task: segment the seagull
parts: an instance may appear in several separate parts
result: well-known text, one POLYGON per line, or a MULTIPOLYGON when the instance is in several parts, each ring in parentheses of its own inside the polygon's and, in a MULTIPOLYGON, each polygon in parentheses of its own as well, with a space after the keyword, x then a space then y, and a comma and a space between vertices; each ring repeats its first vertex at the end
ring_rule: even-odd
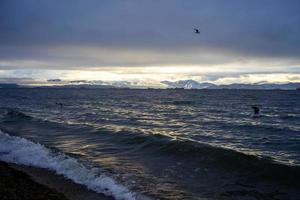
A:
POLYGON ((196 29, 194 28, 196 34, 200 34, 200 33, 199 29, 196 29))

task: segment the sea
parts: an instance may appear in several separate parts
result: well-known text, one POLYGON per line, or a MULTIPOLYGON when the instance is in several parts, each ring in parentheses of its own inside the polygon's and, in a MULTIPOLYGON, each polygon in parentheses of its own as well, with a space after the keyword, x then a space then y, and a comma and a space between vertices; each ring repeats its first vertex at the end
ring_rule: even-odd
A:
POLYGON ((117 200, 183 199, 192 200, 257 200, 300 199, 300 92, 295 90, 208 90, 164 89, 86 89, 21 88, 17 89, 0 89, 0 160, 12 163, 47 169, 65 177, 98 193, 102 193, 117 200), (260 108, 260 116, 253 116, 252 105, 260 108))

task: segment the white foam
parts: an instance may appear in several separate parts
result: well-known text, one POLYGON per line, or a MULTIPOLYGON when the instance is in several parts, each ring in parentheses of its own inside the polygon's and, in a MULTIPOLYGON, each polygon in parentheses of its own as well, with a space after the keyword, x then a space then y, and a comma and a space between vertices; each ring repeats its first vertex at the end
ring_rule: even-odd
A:
POLYGON ((84 185, 90 189, 96 192, 105 194, 105 195, 114 197, 117 200, 132 200, 139 199, 136 194, 130 191, 124 186, 118 183, 112 178, 106 175, 100 174, 99 176, 99 169, 95 168, 90 169, 85 166, 79 162, 75 159, 68 156, 62 153, 55 153, 41 144, 35 143, 23 138, 19 137, 11 136, 5 133, 0 130, 0 159, 7 162, 26 165, 35 167, 44 168, 54 171, 58 174, 70 179, 76 183, 84 185))

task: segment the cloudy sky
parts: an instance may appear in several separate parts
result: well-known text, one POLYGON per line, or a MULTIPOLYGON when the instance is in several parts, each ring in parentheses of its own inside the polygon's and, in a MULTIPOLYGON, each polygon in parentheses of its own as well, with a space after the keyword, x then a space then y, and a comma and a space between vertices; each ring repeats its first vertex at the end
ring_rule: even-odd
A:
POLYGON ((45 0, 0 0, 0 82, 33 81, 42 82, 48 79, 59 78, 67 80, 137 80, 148 82, 167 80, 192 79, 199 81, 208 81, 217 83, 250 82, 268 81, 273 82, 300 82, 300 1, 295 0, 156 0, 45 0), (201 34, 195 34, 193 28, 199 28, 201 34))

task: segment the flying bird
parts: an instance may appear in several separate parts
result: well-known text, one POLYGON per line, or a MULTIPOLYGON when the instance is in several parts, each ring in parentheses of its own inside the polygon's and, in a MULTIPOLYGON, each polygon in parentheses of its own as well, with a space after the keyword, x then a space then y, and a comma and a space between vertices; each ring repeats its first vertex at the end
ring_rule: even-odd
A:
POLYGON ((199 29, 196 29, 194 28, 196 34, 200 34, 200 33, 199 29))

